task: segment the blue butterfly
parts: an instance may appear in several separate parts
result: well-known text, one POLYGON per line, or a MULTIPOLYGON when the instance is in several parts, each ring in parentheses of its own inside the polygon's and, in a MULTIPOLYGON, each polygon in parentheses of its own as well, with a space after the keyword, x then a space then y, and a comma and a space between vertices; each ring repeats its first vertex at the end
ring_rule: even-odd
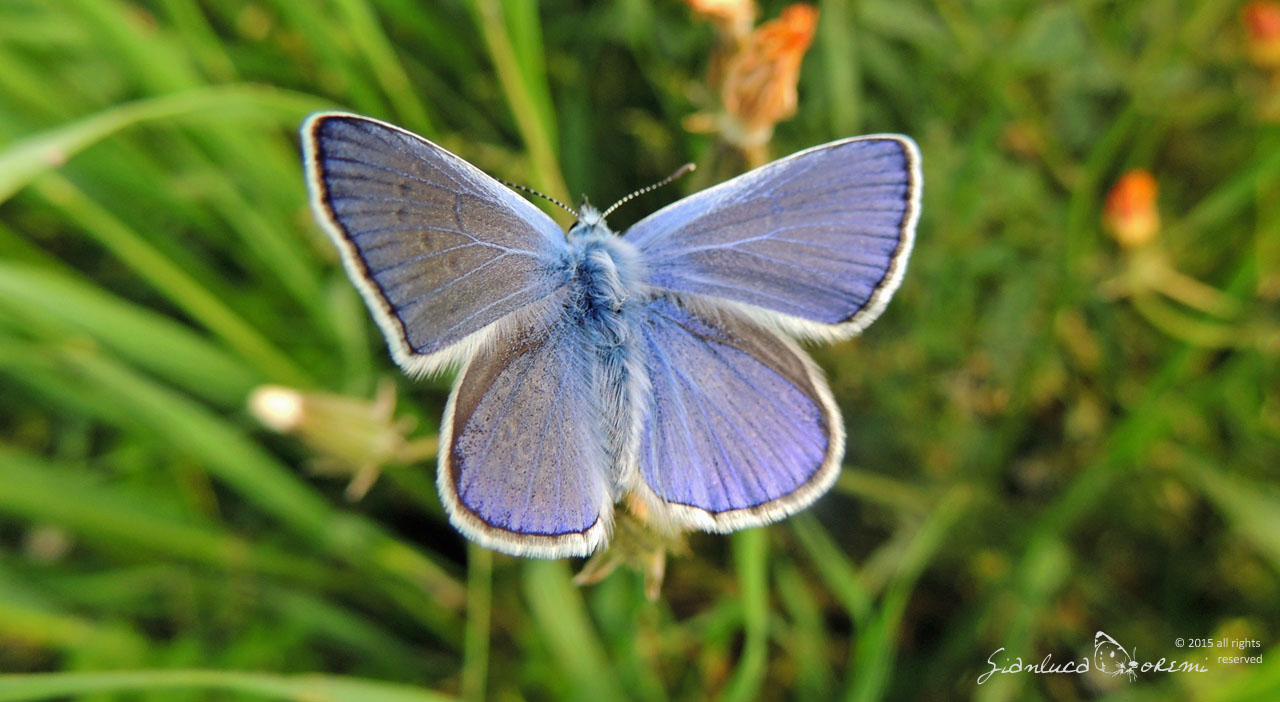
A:
POLYGON ((460 367, 441 425, 437 485, 451 521, 463 534, 489 548, 515 555, 549 558, 588 555, 607 542, 616 502, 631 494, 660 529, 724 532, 770 523, 811 504, 834 483, 845 448, 841 414, 821 373, 794 339, 839 340, 857 334, 880 314, 902 279, 915 234, 921 188, 919 151, 909 138, 893 134, 851 138, 808 149, 671 204, 616 236, 598 211, 584 203, 567 235, 551 218, 501 183, 430 141, 389 124, 352 114, 326 113, 311 116, 301 128, 312 208, 341 253, 344 265, 385 335, 395 361, 412 376, 460 367))

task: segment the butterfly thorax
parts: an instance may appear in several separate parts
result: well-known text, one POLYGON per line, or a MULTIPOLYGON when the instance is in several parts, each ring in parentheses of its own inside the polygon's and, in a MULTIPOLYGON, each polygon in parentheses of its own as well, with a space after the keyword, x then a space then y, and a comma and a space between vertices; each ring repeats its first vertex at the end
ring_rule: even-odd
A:
POLYGON ((583 315, 587 327, 600 336, 598 343, 605 345, 618 344, 626 335, 624 311, 635 304, 640 283, 638 260, 638 253, 631 243, 613 234, 601 219, 583 219, 568 231, 569 255, 568 263, 572 271, 572 283, 579 313, 583 315))

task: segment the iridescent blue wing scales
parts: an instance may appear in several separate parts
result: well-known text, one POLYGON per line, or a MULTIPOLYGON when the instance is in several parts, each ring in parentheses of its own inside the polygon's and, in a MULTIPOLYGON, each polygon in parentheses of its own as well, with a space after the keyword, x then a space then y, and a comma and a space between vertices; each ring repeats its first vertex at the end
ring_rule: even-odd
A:
POLYGON ((452 523, 476 542, 509 554, 550 558, 588 555, 607 539, 614 502, 600 432, 603 411, 598 393, 594 392, 598 358, 571 315, 560 314, 503 331, 496 343, 479 352, 463 371, 446 408, 439 453, 437 483, 452 523))
POLYGON ((813 363, 789 340, 747 318, 711 308, 699 309, 661 296, 648 305, 639 322, 652 394, 641 435, 639 454, 640 495, 653 513, 679 526, 722 532, 767 523, 803 508, 827 490, 836 477, 844 446, 843 424, 828 387, 813 363))
POLYGON ((625 235, 642 253, 653 287, 680 294, 694 294, 737 304, 760 321, 800 336, 841 339, 859 332, 881 312, 902 278, 913 241, 921 187, 918 152, 912 140, 896 134, 846 139, 800 152, 678 201, 639 222, 625 235))
POLYGON ((562 230, 545 214, 506 187, 453 154, 412 133, 376 120, 340 112, 314 115, 303 125, 303 148, 313 208, 342 255, 343 262, 384 333, 396 361, 410 374, 428 373, 469 356, 495 330, 493 323, 542 301, 568 281, 562 262, 566 246, 562 230))

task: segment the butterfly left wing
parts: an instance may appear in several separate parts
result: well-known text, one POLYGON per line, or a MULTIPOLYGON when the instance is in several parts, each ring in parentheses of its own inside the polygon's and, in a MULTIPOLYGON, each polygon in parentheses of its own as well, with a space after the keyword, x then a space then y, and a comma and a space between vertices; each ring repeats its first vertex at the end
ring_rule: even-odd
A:
POLYGON ((603 411, 593 385, 598 373, 595 357, 570 317, 562 314, 559 319, 529 321, 503 335, 475 356, 462 371, 446 407, 438 459, 437 485, 452 523, 463 533, 481 545, 513 555, 552 558, 588 555, 606 540, 611 521, 614 500, 606 474, 607 461, 601 446, 600 433, 603 411))
POLYGON ((692 307, 667 297, 656 297, 644 310, 639 325, 652 395, 641 435, 639 458, 640 486, 637 493, 655 515, 685 527, 722 532, 768 523, 804 508, 829 488, 837 475, 844 448, 843 424, 830 392, 816 367, 790 340, 741 316, 692 307))
POLYGON ((537 313, 548 297, 568 281, 562 260, 567 250, 562 230, 545 213, 469 163, 424 138, 379 120, 343 113, 322 113, 311 116, 302 127, 305 162, 314 211, 340 252, 346 268, 385 335, 396 362, 413 376, 432 372, 466 358, 492 334, 503 319, 537 313))
POLYGON ((882 311, 901 280, 912 245, 921 189, 918 149, 908 137, 882 134, 836 141, 789 156, 669 205, 637 223, 624 236, 643 254, 652 287, 676 293, 690 293, 730 301, 757 319, 796 335, 819 338, 845 338, 862 330, 882 311))

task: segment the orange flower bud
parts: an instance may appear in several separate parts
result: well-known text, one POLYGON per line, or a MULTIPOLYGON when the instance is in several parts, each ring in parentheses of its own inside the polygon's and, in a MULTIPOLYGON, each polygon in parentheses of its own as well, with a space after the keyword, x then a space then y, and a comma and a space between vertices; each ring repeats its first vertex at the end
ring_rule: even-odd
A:
POLYGON ((1124 174, 1113 187, 1107 197, 1104 209, 1103 220, 1105 229, 1121 246, 1130 249, 1139 247, 1151 241, 1159 231, 1159 215, 1156 203, 1158 185, 1153 175, 1144 169, 1134 169, 1124 174))
POLYGON ((1242 7, 1241 19, 1246 31, 1247 52, 1251 61, 1257 66, 1267 69, 1280 69, 1280 3, 1266 0, 1256 0, 1242 7))
POLYGON ((812 41, 818 14, 817 8, 804 4, 794 4, 784 9, 779 18, 762 24, 748 38, 741 51, 731 58, 727 66, 721 90, 721 97, 730 122, 725 131, 725 138, 741 147, 754 147, 768 142, 775 124, 794 115, 797 105, 797 86, 801 62, 812 41))

